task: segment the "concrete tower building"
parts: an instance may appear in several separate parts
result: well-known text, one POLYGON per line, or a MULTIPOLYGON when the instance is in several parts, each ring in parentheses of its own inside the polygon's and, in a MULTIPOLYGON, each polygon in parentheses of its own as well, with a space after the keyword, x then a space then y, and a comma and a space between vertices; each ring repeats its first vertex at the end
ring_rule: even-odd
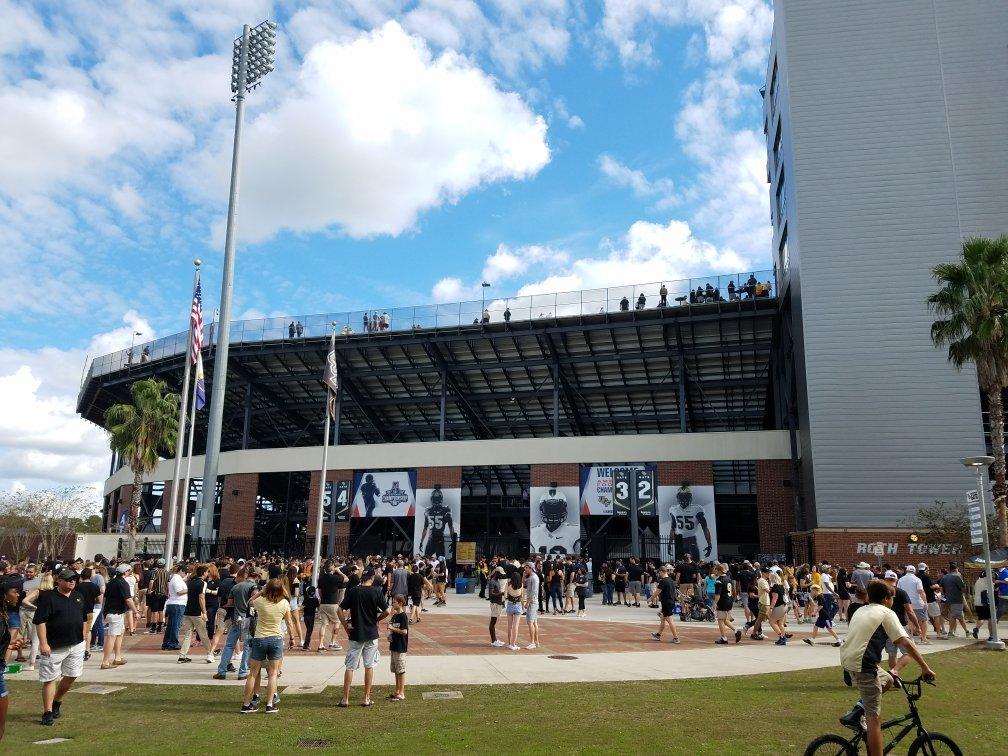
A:
POLYGON ((817 547, 847 528, 895 528, 922 503, 961 500, 973 481, 958 459, 985 451, 978 383, 972 367, 957 373, 929 338, 931 318, 924 300, 936 288, 929 271, 937 263, 954 257, 967 235, 1002 235, 1008 228, 1008 4, 1000 0, 774 0, 775 19, 763 98, 776 267, 793 349, 797 414, 796 450, 801 459, 802 497, 799 526, 814 530, 817 547))

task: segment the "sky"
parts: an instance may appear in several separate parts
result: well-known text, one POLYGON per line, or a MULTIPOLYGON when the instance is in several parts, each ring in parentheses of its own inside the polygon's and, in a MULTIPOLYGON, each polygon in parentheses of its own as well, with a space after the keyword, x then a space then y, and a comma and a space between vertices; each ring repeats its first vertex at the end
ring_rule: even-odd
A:
POLYGON ((773 13, 767 0, 294 0, 105 0, 100 7, 52 0, 0 0, 0 110, 5 116, 0 142, 0 490, 101 483, 109 469, 107 434, 75 415, 76 398, 88 360, 145 340, 186 330, 194 257, 203 260, 204 308, 209 320, 219 299, 234 110, 229 89, 231 47, 243 23, 278 22, 276 69, 246 100, 233 313, 237 319, 479 300, 481 281, 491 282, 493 296, 574 290, 770 268, 771 231, 759 89, 764 79, 773 13))

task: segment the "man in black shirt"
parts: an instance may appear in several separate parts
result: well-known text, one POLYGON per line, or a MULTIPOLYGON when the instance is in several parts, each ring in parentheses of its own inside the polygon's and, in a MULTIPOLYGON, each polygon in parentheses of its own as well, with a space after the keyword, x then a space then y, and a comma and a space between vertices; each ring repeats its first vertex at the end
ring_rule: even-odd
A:
POLYGON ((658 578, 655 591, 649 603, 652 607, 660 606, 659 616, 660 622, 657 632, 651 634, 654 639, 660 641, 663 628, 667 625, 672 635, 672 643, 677 645, 680 641, 672 618, 674 610, 676 590, 674 582, 669 575, 668 567, 662 564, 657 571, 658 578))
POLYGON ((317 651, 322 652, 327 648, 325 641, 326 629, 330 627, 330 643, 328 648, 332 650, 342 650, 342 646, 338 641, 336 635, 339 618, 339 605, 342 600, 347 580, 343 572, 331 560, 327 560, 319 577, 318 586, 318 598, 320 603, 318 611, 321 617, 320 636, 317 651))
POLYGON ((726 637, 726 631, 730 631, 734 636, 735 644, 739 643, 743 632, 733 626, 732 609, 734 605, 733 582, 728 574, 727 565, 723 564, 716 564, 712 573, 715 578, 714 594, 716 615, 721 637, 715 643, 719 645, 725 645, 729 642, 726 637))
POLYGON ((675 581, 683 592, 685 596, 694 597, 696 593, 695 588, 698 572, 696 566, 693 562, 691 554, 687 553, 682 563, 678 565, 675 577, 675 581))
POLYGON ((748 605, 747 597, 751 584, 756 580, 757 576, 750 562, 746 559, 738 571, 737 578, 739 591, 738 596, 743 599, 743 606, 747 627, 755 618, 748 605))
POLYGON ((642 591, 642 583, 643 569, 636 558, 631 558, 627 569, 628 583, 628 592, 633 596, 633 606, 639 608, 640 604, 639 598, 642 591))
POLYGON ((207 617, 205 599, 207 565, 200 565, 195 569, 194 576, 187 581, 186 603, 183 614, 181 647, 178 663, 189 663, 191 659, 188 654, 194 630, 198 639, 206 651, 206 663, 211 664, 215 662, 207 632, 207 617))
POLYGON ((379 635, 378 623, 389 615, 388 605, 381 591, 374 586, 375 572, 369 566, 362 575, 360 584, 347 590, 340 605, 339 619, 349 638, 349 646, 345 661, 343 696, 338 706, 346 708, 349 704, 349 694, 354 672, 359 667, 362 656, 364 663, 364 706, 370 706, 372 701, 370 696, 374 669, 379 657, 377 643, 379 635))
POLYGON ((132 572, 129 564, 123 564, 118 567, 106 586, 104 610, 104 618, 108 625, 106 632, 101 669, 109 669, 127 663, 122 655, 122 641, 125 630, 125 616, 127 611, 133 612, 135 616, 139 616, 131 596, 131 589, 124 576, 132 572))
POLYGON ((73 570, 65 569, 58 574, 56 590, 40 592, 37 602, 37 609, 33 619, 39 639, 39 678, 43 685, 43 696, 44 710, 42 718, 42 725, 51 726, 59 716, 62 700, 83 669, 85 645, 84 626, 90 605, 84 605, 84 596, 74 591, 79 576, 73 570))

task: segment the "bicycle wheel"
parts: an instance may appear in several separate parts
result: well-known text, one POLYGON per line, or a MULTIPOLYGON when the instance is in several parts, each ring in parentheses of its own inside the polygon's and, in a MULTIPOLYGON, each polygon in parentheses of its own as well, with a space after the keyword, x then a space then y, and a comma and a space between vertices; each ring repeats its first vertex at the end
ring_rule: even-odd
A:
POLYGON ((926 735, 919 736, 911 745, 908 752, 909 756, 916 756, 920 754, 927 756, 962 756, 962 752, 955 742, 947 736, 940 733, 931 732, 926 735))
POLYGON ((847 739, 835 734, 826 734, 812 741, 804 751, 804 756, 825 756, 832 754, 835 756, 856 756, 857 750, 847 739))

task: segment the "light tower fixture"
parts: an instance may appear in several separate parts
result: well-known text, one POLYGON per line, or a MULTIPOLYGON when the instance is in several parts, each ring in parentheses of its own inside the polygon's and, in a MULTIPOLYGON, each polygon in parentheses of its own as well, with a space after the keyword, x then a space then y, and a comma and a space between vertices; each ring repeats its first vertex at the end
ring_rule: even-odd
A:
POLYGON ((260 84, 265 76, 273 71, 277 24, 272 21, 264 21, 253 28, 245 24, 241 37, 234 41, 231 88, 236 109, 221 295, 216 331, 216 345, 207 431, 203 484, 193 535, 206 540, 212 535, 218 465, 227 374, 234 267, 234 259, 239 177, 239 157, 244 114, 245 96, 260 84))

